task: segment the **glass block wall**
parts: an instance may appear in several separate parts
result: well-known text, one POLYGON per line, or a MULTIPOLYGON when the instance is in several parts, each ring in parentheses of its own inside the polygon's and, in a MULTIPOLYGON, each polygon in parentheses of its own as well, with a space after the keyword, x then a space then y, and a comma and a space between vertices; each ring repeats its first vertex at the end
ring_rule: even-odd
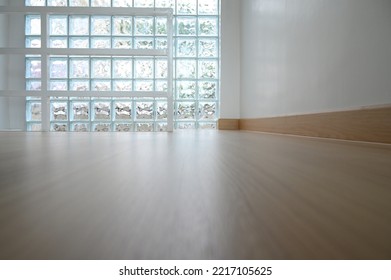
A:
MULTIPOLYGON (((51 56, 49 60, 49 79, 48 89, 54 91, 71 91, 80 92, 80 97, 52 97, 50 101, 50 113, 51 131, 165 131, 167 126, 167 99, 149 98, 110 97, 110 91, 167 91, 167 60, 154 57, 109 57, 51 56), (83 97, 82 91, 97 91, 96 97, 83 97)), ((115 7, 169 7, 174 9, 174 120, 176 129, 215 129, 218 115, 219 95, 219 10, 219 0, 26 0, 26 6, 115 7)), ((165 18, 141 17, 69 15, 50 15, 48 19, 48 43, 51 48, 96 48, 163 49, 167 47, 166 37, 167 27, 165 18)), ((39 56, 27 56, 26 61, 26 90, 41 90, 41 60, 39 56)), ((25 22, 25 47, 36 48, 41 46, 39 15, 27 15, 25 22)), ((27 97, 26 106, 27 131, 41 130, 41 112, 40 97, 27 97)))

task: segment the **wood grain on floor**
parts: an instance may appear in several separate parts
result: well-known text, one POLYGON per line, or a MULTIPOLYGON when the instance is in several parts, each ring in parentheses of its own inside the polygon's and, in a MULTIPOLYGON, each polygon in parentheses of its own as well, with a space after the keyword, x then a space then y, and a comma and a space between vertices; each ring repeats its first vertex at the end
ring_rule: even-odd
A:
POLYGON ((391 146, 294 137, 242 132, 208 131, 204 132, 146 133, 102 133, 0 133, 0 259, 391 259, 391 146))

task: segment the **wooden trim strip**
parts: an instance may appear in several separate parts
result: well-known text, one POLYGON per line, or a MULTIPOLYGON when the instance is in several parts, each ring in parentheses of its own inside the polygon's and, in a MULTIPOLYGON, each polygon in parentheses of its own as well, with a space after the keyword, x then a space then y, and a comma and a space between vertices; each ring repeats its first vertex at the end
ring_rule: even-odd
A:
POLYGON ((358 141, 385 143, 391 144, 391 106, 383 107, 367 108, 356 110, 335 112, 290 116, 254 119, 241 119, 239 122, 239 129, 244 130, 266 132, 316 137, 340 139, 358 141))
POLYGON ((218 129, 221 130, 239 130, 239 119, 219 119, 218 122, 218 129))

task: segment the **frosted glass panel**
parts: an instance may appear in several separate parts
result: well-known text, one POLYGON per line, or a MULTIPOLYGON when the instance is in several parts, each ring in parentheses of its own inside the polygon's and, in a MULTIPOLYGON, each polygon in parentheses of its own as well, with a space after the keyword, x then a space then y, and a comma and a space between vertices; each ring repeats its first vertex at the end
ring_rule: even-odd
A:
POLYGON ((61 120, 65 120, 65 122, 68 118, 68 116, 67 111, 68 113, 67 107, 67 103, 65 102, 52 102, 51 105, 51 120, 55 120, 56 121, 61 120))
POLYGON ((153 125, 150 123, 138 123, 136 127, 136 131, 141 132, 152 132, 153 130, 153 125))
POLYGON ((198 0, 198 13, 202 15, 217 15, 218 13, 218 0, 198 0))
POLYGON ((154 5, 154 0, 134 0, 134 7, 153 7, 154 5))
POLYGON ((131 59, 115 59, 113 65, 113 70, 114 78, 124 78, 131 79, 132 77, 132 70, 133 64, 131 59))
POLYGON ((115 105, 115 116, 116 120, 131 120, 132 114, 131 112, 132 104, 131 102, 116 102, 115 105))
POLYGON ((181 81, 177 83, 177 88, 178 96, 176 96, 180 99, 194 99, 196 95, 196 83, 193 81, 181 81))
POLYGON ((94 120, 110 120, 111 118, 111 103, 109 102, 95 102, 94 105, 94 120))
POLYGON ((111 78, 111 60, 109 59, 93 59, 92 62, 92 77, 95 78, 111 78))
POLYGON ((210 60, 206 61, 199 61, 199 77, 202 78, 216 79, 218 76, 218 62, 215 60, 210 60))
POLYGON ((107 16, 97 17, 99 16, 93 16, 91 22, 92 25, 91 32, 92 35, 109 35, 111 34, 110 29, 111 31, 111 18, 107 16))
POLYGON ((212 18, 199 18, 198 22, 199 24, 199 29, 198 31, 200 36, 217 36, 218 34, 218 22, 216 18, 214 17, 210 17, 212 18))
POLYGON ((178 103, 177 104, 177 115, 178 119, 195 119, 195 103, 193 102, 180 102, 178 103))
POLYGON ((50 78, 67 78, 67 60, 63 59, 53 59, 55 58, 51 59, 49 64, 50 70, 50 78))
POLYGON ((215 120, 216 118, 216 103, 212 103, 214 102, 210 103, 200 103, 199 105, 200 119, 205 120, 215 120))
POLYGON ((111 0, 91 0, 91 6, 94 7, 110 7, 111 5, 111 0))
POLYGON ((92 80, 92 86, 91 84, 92 90, 97 91, 110 91, 111 89, 111 80, 92 80))
POLYGON ((149 17, 136 17, 135 20, 135 34, 138 35, 153 35, 154 25, 154 19, 149 17))
POLYGON ((89 59, 71 59, 70 62, 70 77, 73 78, 88 78, 89 76, 89 59))
POLYGON ((120 36, 130 36, 132 33, 132 18, 130 17, 113 17, 114 26, 113 29, 113 35, 120 36))
POLYGON ((178 39, 177 48, 177 56, 180 57, 196 57, 197 51, 196 44, 196 40, 194 39, 178 39))
POLYGON ((49 35, 67 35, 67 16, 49 16, 49 35))
POLYGON ((199 85, 199 98, 202 99, 214 99, 216 98, 217 90, 217 82, 200 82, 199 85))
POLYGON ((196 78, 196 60, 177 60, 176 77, 179 78, 196 78))
POLYGON ((38 15, 29 15, 25 17, 27 18, 26 19, 25 34, 28 35, 41 35, 41 23, 40 16, 38 15))
POLYGON ((153 78, 153 60, 136 60, 136 78, 141 78, 145 79, 149 78, 153 78))
POLYGON ((30 58, 28 59, 26 59, 26 78, 41 78, 41 61, 40 59, 30 58))
POLYGON ((178 35, 187 36, 195 36, 196 34, 196 18, 194 17, 189 18, 185 17, 186 18, 177 18, 177 31, 178 35))
POLYGON ((200 40, 199 41, 199 56, 202 57, 218 57, 218 40, 216 39, 202 39, 200 40))
POLYGON ((70 22, 70 35, 89 35, 89 17, 87 16, 70 16, 69 20, 70 22))
POLYGON ((87 102, 73 102, 72 105, 72 114, 73 120, 89 120, 89 103, 87 102))
POLYGON ((137 102, 136 105, 136 119, 153 119, 153 102, 137 102))
POLYGON ((196 9, 197 1, 189 0, 177 0, 177 13, 180 14, 192 14, 190 15, 196 14, 196 9))

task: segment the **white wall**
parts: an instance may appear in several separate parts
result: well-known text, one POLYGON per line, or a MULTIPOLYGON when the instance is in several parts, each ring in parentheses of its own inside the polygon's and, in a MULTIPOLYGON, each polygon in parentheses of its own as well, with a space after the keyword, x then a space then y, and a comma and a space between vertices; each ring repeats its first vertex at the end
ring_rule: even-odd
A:
POLYGON ((391 104, 391 0, 242 0, 241 54, 241 118, 250 118, 289 115, 340 110, 383 104, 391 104))
POLYGON ((241 0, 221 0, 221 73, 220 118, 233 118, 238 119, 240 116, 240 40, 240 6, 241 0))

